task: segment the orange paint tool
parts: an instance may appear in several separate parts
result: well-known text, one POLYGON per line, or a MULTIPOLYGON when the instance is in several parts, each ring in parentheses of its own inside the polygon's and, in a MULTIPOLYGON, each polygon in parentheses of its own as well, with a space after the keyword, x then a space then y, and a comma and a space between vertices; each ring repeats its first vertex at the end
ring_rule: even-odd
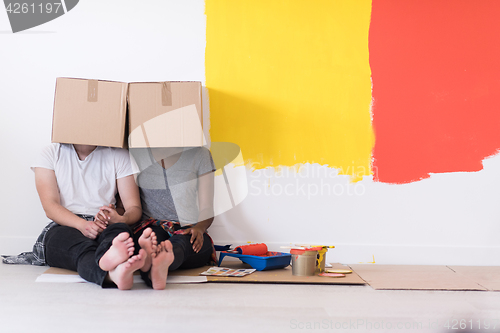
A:
POLYGON ((238 252, 236 253, 247 255, 266 255, 268 251, 267 245, 263 243, 259 243, 255 244, 253 244, 238 246, 233 250, 238 252))

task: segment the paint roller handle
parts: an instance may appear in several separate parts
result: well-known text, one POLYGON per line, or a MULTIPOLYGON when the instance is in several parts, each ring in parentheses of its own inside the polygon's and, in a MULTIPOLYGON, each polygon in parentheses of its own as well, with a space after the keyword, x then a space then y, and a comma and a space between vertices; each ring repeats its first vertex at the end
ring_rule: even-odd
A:
POLYGON ((316 247, 331 248, 335 248, 335 246, 329 245, 320 245, 304 244, 295 244, 295 246, 301 247, 305 247, 307 248, 312 247, 316 247))

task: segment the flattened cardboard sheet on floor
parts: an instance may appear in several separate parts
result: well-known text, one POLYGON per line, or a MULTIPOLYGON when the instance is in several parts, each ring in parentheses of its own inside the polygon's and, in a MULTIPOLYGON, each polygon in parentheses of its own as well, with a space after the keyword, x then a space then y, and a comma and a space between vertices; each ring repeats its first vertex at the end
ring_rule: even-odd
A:
MULTIPOLYGON (((362 285, 367 284, 354 272, 347 274, 343 277, 339 278, 315 276, 293 276, 291 266, 281 269, 265 271, 257 271, 247 276, 241 277, 199 276, 200 273, 207 270, 210 266, 205 266, 199 268, 174 271, 169 273, 169 277, 166 283, 176 283, 213 282, 255 283, 312 284, 331 284, 354 285, 362 285), (204 281, 198 281, 198 279, 203 277, 204 281), (190 281, 189 278, 193 279, 197 281, 190 281), (185 278, 182 281, 178 278, 185 278)), ((42 275, 57 275, 68 276, 68 279, 54 278, 42 278, 39 282, 86 282, 82 279, 74 278, 78 276, 76 272, 64 269, 51 267, 46 270, 42 275)), ((237 261, 228 261, 224 261, 224 267, 233 268, 252 268, 248 265, 237 261)), ((341 269, 346 269, 349 267, 339 264, 332 264, 332 268, 341 269)), ((134 283, 141 283, 140 276, 136 275, 134 278, 134 283)))
POLYGON ((446 266, 418 265, 389 265, 367 264, 357 264, 349 266, 374 289, 413 290, 488 290, 464 275, 458 274, 446 266))
MULTIPOLYGON (((77 272, 60 268, 51 267, 48 269, 36 279, 36 282, 66 283, 89 283, 79 276, 77 272)), ((187 276, 179 275, 177 276, 169 276, 167 279, 167 284, 179 284, 196 283, 200 283, 207 282, 206 276, 187 276)), ((134 284, 145 284, 137 271, 134 275, 134 284)))
MULTIPOLYGON (((238 283, 266 283, 289 284, 331 284, 354 285, 362 285, 366 284, 355 272, 345 275, 345 277, 336 278, 332 277, 322 277, 317 275, 313 276, 293 276, 291 265, 285 268, 266 271, 255 271, 254 273, 241 277, 207 276, 209 282, 238 283)), ((169 275, 176 275, 193 276, 198 275, 209 268, 209 265, 201 268, 170 272, 169 275)), ((224 267, 237 269, 244 268, 251 268, 251 266, 242 263, 238 261, 227 261, 225 260, 222 265, 224 267)), ((332 268, 341 269, 346 269, 349 267, 339 264, 332 264, 332 268)))
POLYGON ((458 274, 465 276, 467 278, 492 291, 500 291, 500 267, 496 266, 447 266, 458 274))

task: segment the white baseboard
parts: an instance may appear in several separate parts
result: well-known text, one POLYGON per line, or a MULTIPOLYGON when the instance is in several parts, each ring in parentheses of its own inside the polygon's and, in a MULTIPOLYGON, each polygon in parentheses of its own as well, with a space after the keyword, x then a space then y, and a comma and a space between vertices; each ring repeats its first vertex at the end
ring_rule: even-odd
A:
POLYGON ((0 254, 5 255, 11 255, 18 254, 22 252, 31 251, 36 240, 38 236, 26 237, 14 237, 0 236, 0 254))
MULTIPOLYGON (((337 246, 329 250, 327 256, 327 262, 337 262, 345 264, 356 264, 361 263, 374 264, 421 265, 435 265, 500 266, 500 247, 458 247, 448 246, 390 245, 368 244, 331 244, 337 246)), ((268 248, 272 251, 288 252, 289 250, 280 248, 280 246, 289 246, 290 244, 271 242, 266 242, 268 248)), ((247 241, 216 241, 219 245, 232 244, 234 246, 247 244, 247 241)))
MULTIPOLYGON (((327 256, 327 262, 339 262, 345 264, 372 263, 379 264, 418 265, 455 265, 478 266, 500 266, 500 246, 496 247, 469 247, 402 245, 357 244, 332 244, 337 247, 329 250, 327 256)), ((10 237, 0 236, 0 254, 16 254, 26 251, 31 251, 33 245, 37 237, 10 237)), ((289 246, 290 243, 265 242, 268 246, 269 250, 274 251, 289 252, 289 250, 280 248, 282 246, 289 246)), ((231 244, 234 246, 247 244, 247 241, 227 240, 225 241, 217 240, 215 244, 222 245, 231 244)))

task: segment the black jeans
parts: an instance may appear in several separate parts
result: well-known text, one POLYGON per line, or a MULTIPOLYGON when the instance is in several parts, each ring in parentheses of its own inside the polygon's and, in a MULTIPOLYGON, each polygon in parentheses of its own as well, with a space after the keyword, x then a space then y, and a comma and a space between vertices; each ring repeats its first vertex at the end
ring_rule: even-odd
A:
MULTIPOLYGON (((209 263, 213 251, 212 242, 209 236, 205 232, 202 248, 198 253, 194 252, 190 240, 192 235, 182 235, 180 234, 169 237, 168 233, 159 226, 148 226, 156 233, 158 245, 163 241, 168 240, 172 243, 174 255, 174 262, 169 266, 169 271, 180 269, 185 269, 201 267, 209 263)), ((138 244, 138 238, 142 235, 143 229, 136 234, 135 233, 134 238, 136 249, 137 254, 140 248, 138 244)), ((148 286, 152 285, 147 273, 140 271, 141 276, 148 286)))
POLYGON ((117 287, 113 284, 105 283, 105 279, 107 272, 102 270, 98 264, 101 258, 111 246, 114 238, 119 234, 123 232, 128 232, 132 237, 132 232, 129 226, 123 223, 111 224, 94 240, 87 238, 77 229, 70 227, 58 225, 48 231, 45 238, 45 250, 46 262, 49 266, 63 268, 78 272, 81 277, 90 282, 95 283, 104 287, 117 287))

